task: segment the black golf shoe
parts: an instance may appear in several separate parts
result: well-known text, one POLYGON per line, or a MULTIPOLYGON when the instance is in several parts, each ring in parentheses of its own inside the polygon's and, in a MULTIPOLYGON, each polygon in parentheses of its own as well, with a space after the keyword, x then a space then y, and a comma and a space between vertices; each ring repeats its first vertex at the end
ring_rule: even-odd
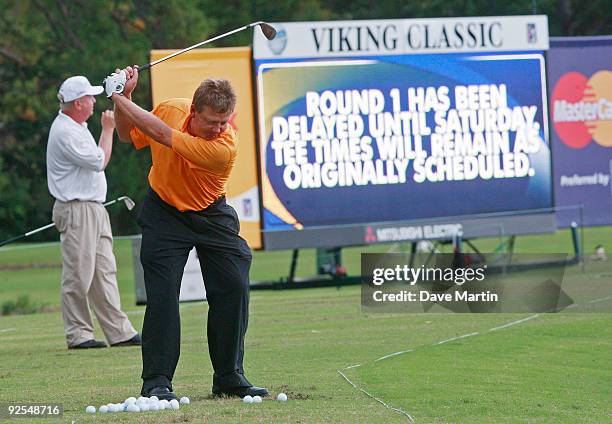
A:
POLYGON ((125 341, 112 344, 111 346, 114 347, 135 346, 140 346, 142 345, 142 341, 141 337, 139 333, 136 334, 136 335, 129 339, 125 341))
POLYGON ((77 345, 67 347, 69 348, 67 349, 83 349, 102 348, 106 348, 107 346, 105 342, 92 339, 87 341, 86 341, 77 345))
POLYGON ((164 399, 169 401, 175 399, 177 399, 177 397, 168 387, 162 386, 158 386, 158 387, 151 388, 145 396, 151 398, 149 397, 155 396, 160 400, 164 400, 164 399))
POLYGON ((220 388, 216 386, 213 386, 212 391, 213 395, 219 396, 238 397, 242 398, 247 395, 254 396, 258 396, 262 397, 269 396, 269 391, 265 388, 258 387, 252 386, 248 387, 220 388))

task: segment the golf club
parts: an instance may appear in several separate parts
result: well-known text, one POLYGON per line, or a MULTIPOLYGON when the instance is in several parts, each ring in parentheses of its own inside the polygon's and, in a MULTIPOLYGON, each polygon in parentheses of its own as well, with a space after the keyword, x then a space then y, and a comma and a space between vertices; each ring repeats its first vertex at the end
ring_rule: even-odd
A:
POLYGON ((252 27, 259 26, 261 29, 264 36, 269 40, 275 38, 277 32, 275 28, 266 22, 258 21, 249 24, 198 43, 162 58, 138 68, 141 71, 145 70, 155 65, 179 55, 193 49, 203 45, 217 40, 252 27))
MULTIPOLYGON (((18 240, 22 238, 28 237, 32 235, 45 230, 54 226, 54 223, 51 223, 44 226, 30 231, 24 234, 19 235, 6 240, 0 243, 0 247, 18 240)), ((113 204, 117 202, 124 202, 125 207, 129 210, 132 210, 135 206, 135 202, 130 198, 126 196, 121 196, 111 201, 104 203, 103 206, 106 207, 113 204)))

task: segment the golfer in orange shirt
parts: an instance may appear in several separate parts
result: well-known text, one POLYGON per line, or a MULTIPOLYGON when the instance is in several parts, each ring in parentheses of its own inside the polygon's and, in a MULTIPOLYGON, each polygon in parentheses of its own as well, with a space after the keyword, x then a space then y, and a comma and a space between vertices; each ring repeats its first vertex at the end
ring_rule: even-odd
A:
POLYGON ((138 149, 148 146, 151 150, 152 164, 148 178, 150 187, 138 218, 142 231, 141 261, 144 271, 147 303, 142 333, 143 384, 141 392, 143 396, 156 396, 160 399, 174 399, 172 381, 180 353, 179 291, 184 269, 190 250, 196 246, 209 305, 207 328, 209 351, 214 371, 212 392, 217 395, 242 396, 269 395, 266 389, 253 386, 243 374, 244 339, 248 322, 249 290, 249 272, 252 256, 246 241, 239 236, 239 223, 236 211, 225 202, 226 184, 235 162, 237 151, 235 131, 227 124, 235 108, 236 95, 228 80, 205 79, 194 93, 193 99, 172 99, 162 102, 150 113, 131 101, 131 94, 137 84, 138 68, 128 67, 107 77, 105 91, 115 104, 115 120, 120 139, 132 143, 138 149))

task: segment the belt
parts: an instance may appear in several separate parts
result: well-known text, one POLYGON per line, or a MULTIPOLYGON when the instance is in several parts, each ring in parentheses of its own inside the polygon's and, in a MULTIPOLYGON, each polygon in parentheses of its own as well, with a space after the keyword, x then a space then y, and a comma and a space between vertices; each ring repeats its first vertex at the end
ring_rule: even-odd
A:
POLYGON ((150 187, 149 188, 148 193, 152 200, 164 207, 171 208, 175 211, 179 213, 185 213, 190 212, 188 213, 202 214, 207 212, 216 207, 225 203, 225 195, 221 196, 214 201, 208 206, 204 209, 195 211, 193 210, 182 211, 178 210, 175 206, 168 203, 164 200, 150 187))

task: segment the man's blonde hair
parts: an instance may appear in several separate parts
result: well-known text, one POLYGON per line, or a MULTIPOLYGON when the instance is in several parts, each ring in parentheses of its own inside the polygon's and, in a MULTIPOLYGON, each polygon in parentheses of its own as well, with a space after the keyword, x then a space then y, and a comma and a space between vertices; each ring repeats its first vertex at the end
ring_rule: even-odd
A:
POLYGON ((207 78, 200 85, 194 93, 193 104, 197 112, 201 112, 204 108, 206 106, 210 107, 215 113, 229 113, 233 112, 236 104, 236 94, 231 84, 228 80, 207 78))

